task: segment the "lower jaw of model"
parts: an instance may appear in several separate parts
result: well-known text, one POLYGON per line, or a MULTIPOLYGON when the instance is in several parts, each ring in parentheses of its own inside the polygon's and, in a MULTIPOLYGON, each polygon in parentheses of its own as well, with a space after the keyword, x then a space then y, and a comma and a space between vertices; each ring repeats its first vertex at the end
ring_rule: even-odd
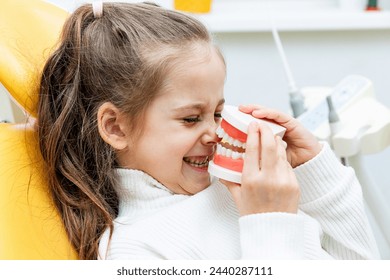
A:
POLYGON ((241 182, 241 178, 245 156, 246 143, 248 126, 252 121, 263 122, 267 123, 275 135, 284 136, 285 128, 272 122, 255 118, 248 114, 243 113, 234 106, 226 105, 222 113, 222 121, 220 125, 217 129, 216 133, 221 141, 217 144, 217 148, 212 161, 209 162, 208 170, 210 174, 219 178, 232 182, 240 184, 241 182))

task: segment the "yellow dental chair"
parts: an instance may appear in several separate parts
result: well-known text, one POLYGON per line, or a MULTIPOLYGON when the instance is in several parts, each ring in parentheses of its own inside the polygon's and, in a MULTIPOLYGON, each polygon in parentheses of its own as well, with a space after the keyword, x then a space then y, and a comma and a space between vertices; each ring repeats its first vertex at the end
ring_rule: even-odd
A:
POLYGON ((37 136, 33 123, 37 111, 38 87, 39 75, 46 59, 57 42, 60 30, 67 16, 67 12, 43 1, 33 0, 0 0, 0 81, 11 95, 14 100, 20 105, 29 117, 29 121, 19 124, 0 124, 0 259, 14 260, 19 259, 77 259, 77 255, 67 237, 60 217, 51 199, 45 178, 45 174, 41 156, 39 150, 37 136))

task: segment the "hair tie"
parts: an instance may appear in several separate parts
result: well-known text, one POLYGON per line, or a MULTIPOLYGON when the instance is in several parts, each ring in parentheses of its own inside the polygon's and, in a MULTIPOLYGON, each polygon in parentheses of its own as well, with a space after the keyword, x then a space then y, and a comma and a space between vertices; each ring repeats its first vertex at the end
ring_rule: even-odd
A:
POLYGON ((103 13, 103 1, 94 1, 92 4, 93 13, 95 18, 99 18, 102 17, 103 13))

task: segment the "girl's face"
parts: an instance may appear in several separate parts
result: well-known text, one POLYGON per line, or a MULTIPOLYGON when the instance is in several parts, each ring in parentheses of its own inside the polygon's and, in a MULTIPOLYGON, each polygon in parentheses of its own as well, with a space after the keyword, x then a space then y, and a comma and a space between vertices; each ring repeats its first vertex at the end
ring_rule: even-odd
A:
POLYGON ((162 92, 158 94, 146 111, 142 124, 142 134, 136 139, 129 139, 127 154, 122 156, 120 160, 123 167, 141 170, 149 174, 172 191, 179 194, 195 194, 209 186, 210 182, 210 177, 207 170, 209 160, 211 160, 218 140, 215 131, 221 119, 221 112, 223 108, 224 100, 223 92, 225 76, 225 65, 214 47, 206 58, 195 58, 195 61, 188 60, 177 67, 168 74, 166 84, 162 92))

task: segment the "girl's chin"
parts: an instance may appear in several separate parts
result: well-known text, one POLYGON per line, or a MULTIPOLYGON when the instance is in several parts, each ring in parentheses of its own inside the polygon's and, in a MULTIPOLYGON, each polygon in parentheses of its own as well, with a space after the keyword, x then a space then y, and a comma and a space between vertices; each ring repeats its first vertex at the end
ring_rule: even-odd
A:
POLYGON ((210 176, 208 175, 207 177, 189 180, 188 179, 187 184, 188 182, 186 190, 187 191, 192 194, 195 194, 202 191, 210 186, 210 176), (191 183, 192 181, 192 185, 191 183))
POLYGON ((186 167, 183 169, 184 185, 186 186, 185 190, 190 193, 193 194, 197 193, 207 188, 210 184, 210 175, 208 171, 208 167, 206 166, 198 167, 185 163, 184 167, 186 167))

